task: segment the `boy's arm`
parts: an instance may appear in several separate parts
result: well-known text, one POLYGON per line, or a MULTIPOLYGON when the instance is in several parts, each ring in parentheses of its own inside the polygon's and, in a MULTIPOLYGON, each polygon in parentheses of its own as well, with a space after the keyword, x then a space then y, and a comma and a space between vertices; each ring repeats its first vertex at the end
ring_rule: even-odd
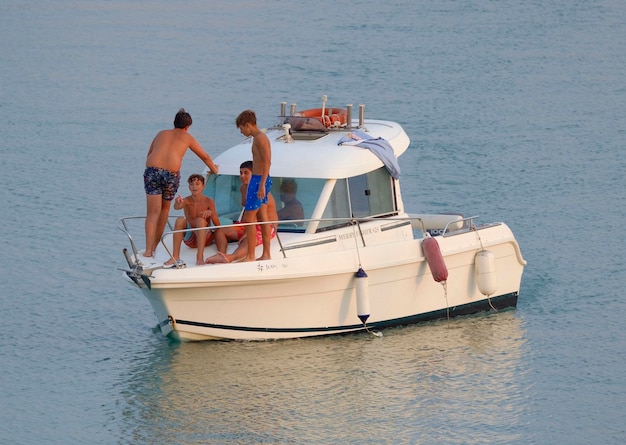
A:
POLYGON ((178 209, 182 208, 184 212, 185 217, 188 222, 193 220, 197 215, 191 213, 191 209, 195 209, 195 206, 189 204, 192 202, 192 196, 190 195, 181 200, 180 208, 178 209))
POLYGON ((240 187, 241 199, 241 203, 242 207, 245 207, 246 201, 247 189, 247 185, 243 184, 241 184, 240 187))
MULTIPOLYGON (((269 191, 265 189, 265 183, 269 175, 271 160, 271 145, 268 137, 263 133, 261 133, 255 137, 256 151, 258 162, 260 164, 261 178, 258 195, 259 199, 263 199, 269 191)), ((257 160, 253 158, 253 161, 256 165, 257 160)))
POLYGON ((185 204, 185 201, 179 193, 175 198, 174 207, 175 210, 179 210, 183 208, 185 204))
POLYGON ((209 207, 210 212, 211 210, 211 220, 214 226, 218 226, 221 225, 218 214, 216 210, 215 204, 213 199, 209 198, 210 202, 209 207))
POLYGON ((214 163, 210 155, 206 152, 195 138, 191 135, 189 135, 190 140, 189 141, 189 147, 207 166, 213 174, 218 174, 218 166, 214 164, 214 163))

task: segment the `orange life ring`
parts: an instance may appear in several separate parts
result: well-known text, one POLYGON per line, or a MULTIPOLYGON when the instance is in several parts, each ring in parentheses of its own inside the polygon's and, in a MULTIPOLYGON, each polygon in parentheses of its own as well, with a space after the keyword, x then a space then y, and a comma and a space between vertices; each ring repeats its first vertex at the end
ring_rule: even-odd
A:
POLYGON ((313 118, 317 120, 327 128, 334 127, 344 127, 347 123, 347 110, 340 108, 328 108, 324 109, 324 113, 322 116, 322 108, 318 108, 314 109, 309 109, 300 111, 295 113, 295 116, 313 118))

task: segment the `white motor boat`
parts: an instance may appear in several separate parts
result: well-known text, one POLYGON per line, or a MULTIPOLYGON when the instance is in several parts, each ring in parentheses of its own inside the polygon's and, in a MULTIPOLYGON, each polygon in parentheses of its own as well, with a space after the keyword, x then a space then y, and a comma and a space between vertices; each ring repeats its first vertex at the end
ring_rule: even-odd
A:
MULTIPOLYGON (((271 242, 271 260, 196 265, 196 250, 182 245, 181 258, 187 266, 165 268, 162 264, 171 258, 173 230, 166 230, 153 258, 143 258, 134 241, 133 230, 143 231, 143 217, 120 218, 117 225, 128 237, 130 249, 123 249, 128 265, 123 277, 146 296, 155 312, 161 333, 185 340, 229 339, 262 340, 341 334, 365 330, 376 333, 383 328, 516 306, 525 261, 512 231, 502 222, 479 224, 473 216, 407 213, 400 189, 398 158, 409 147, 409 137, 397 122, 365 119, 363 106, 359 107, 357 119, 352 119, 352 108, 325 108, 325 100, 321 109, 287 112, 283 102, 277 126, 264 130, 272 143, 271 191, 279 205, 280 183, 295 180, 304 212, 303 220, 277 221, 277 236, 271 242)), ((241 209, 239 169, 242 162, 251 159, 251 139, 247 139, 216 157, 221 174, 208 176, 205 193, 214 199, 224 228, 238 219, 241 209)), ((205 248, 205 258, 217 253, 215 244, 205 248)), ((228 253, 236 249, 237 243, 229 243, 228 253)))

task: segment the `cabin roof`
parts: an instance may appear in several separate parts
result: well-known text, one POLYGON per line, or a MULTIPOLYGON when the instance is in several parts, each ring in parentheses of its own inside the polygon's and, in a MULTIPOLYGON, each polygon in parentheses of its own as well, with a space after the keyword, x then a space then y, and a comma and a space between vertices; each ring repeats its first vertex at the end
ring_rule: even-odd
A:
MULTIPOLYGON (((273 128, 266 131, 272 145, 272 160, 270 175, 278 177, 319 178, 328 179, 354 177, 382 167, 382 161, 368 150, 357 146, 337 145, 340 138, 346 135, 351 130, 332 130, 320 136, 311 133, 301 134, 294 132, 294 143, 286 143, 280 138, 284 136, 284 130, 273 128)), ((408 148, 410 140, 400 125, 394 122, 378 120, 364 120, 365 129, 371 136, 385 138, 394 149, 395 156, 399 157, 408 148)), ((218 155, 214 161, 219 167, 220 174, 231 175, 239 175, 239 167, 242 162, 251 159, 251 139, 250 138, 218 155)), ((356 121, 353 126, 356 130, 356 121)))

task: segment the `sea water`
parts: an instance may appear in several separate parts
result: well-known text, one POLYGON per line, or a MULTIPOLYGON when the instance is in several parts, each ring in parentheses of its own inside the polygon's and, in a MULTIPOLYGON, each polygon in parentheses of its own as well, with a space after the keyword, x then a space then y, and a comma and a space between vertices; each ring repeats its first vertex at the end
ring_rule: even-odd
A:
MULTIPOLYGON (((44 2, 5 0, 0 6, 0 170, 3 219, 0 300, 4 322, 0 343, 0 443, 116 443, 239 444, 278 443, 622 444, 626 439, 624 256, 626 100, 626 5, 616 0, 479 1, 467 0, 377 2, 193 1, 68 1, 44 2), (175 111, 184 106, 195 120, 190 130, 213 157, 241 139, 233 120, 246 107, 256 110, 261 127, 275 124, 282 100, 306 108, 320 107, 324 93, 333 107, 364 104, 366 117, 399 121, 413 142, 400 161, 405 206, 415 212, 458 211, 484 222, 503 221, 512 227, 527 261, 517 309, 386 330, 380 339, 367 334, 259 343, 226 342, 178 343, 160 336, 148 301, 122 279, 124 235, 114 227, 117 218, 145 213, 142 173, 149 143, 158 130, 171 127, 175 111)), ((184 160, 182 177, 202 170, 203 164, 190 153, 184 160)))

